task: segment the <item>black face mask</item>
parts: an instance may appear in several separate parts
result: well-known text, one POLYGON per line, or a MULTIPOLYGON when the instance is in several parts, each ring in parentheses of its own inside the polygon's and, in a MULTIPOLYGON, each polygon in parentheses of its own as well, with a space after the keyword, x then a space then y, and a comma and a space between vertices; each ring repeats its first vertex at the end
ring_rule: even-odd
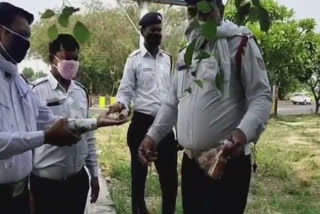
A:
POLYGON ((2 27, 13 35, 13 38, 10 45, 10 48, 6 49, 1 43, 2 50, 3 49, 10 59, 17 63, 20 63, 25 57, 29 48, 30 48, 30 43, 28 39, 13 31, 9 29, 4 26, 2 26, 2 27))
POLYGON ((155 46, 159 46, 161 44, 162 36, 161 34, 154 34, 150 33, 146 36, 146 40, 149 45, 155 46))

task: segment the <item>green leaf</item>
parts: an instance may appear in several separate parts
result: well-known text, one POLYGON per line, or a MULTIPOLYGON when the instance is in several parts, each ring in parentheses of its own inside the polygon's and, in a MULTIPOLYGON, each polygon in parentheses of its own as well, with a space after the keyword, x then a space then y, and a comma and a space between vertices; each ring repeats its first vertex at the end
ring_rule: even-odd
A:
POLYGON ((212 20, 208 20, 205 24, 201 25, 203 35, 205 36, 206 40, 211 41, 215 40, 217 36, 216 37, 217 31, 217 26, 218 26, 216 22, 217 21, 212 20))
POLYGON ((257 7, 261 7, 260 0, 252 0, 253 5, 257 7))
POLYGON ((263 8, 259 8, 258 12, 259 16, 259 21, 261 30, 267 32, 270 28, 271 27, 271 23, 269 14, 267 10, 263 8))
POLYGON ((184 56, 184 60, 186 65, 189 66, 192 64, 193 55, 195 47, 196 40, 193 40, 188 46, 186 50, 186 52, 184 56))
POLYGON ((69 21, 69 17, 75 12, 79 11, 79 8, 70 7, 66 7, 61 11, 63 12, 59 15, 58 20, 58 22, 61 26, 66 27, 68 27, 69 21))
POLYGON ((200 60, 210 58, 211 56, 209 53, 205 52, 200 52, 196 58, 194 58, 200 60))
POLYGON ((48 32, 49 39, 52 41, 53 40, 57 38, 58 34, 58 30, 55 24, 53 24, 53 25, 49 27, 48 32))
POLYGON ((62 14, 65 14, 70 16, 71 15, 76 12, 80 10, 79 8, 70 7, 66 7, 62 10, 62 14))
POLYGON ((208 13, 212 11, 212 8, 210 4, 208 3, 210 2, 208 2, 204 0, 205 1, 201 1, 197 3, 197 9, 203 13, 208 13))
POLYGON ((79 21, 78 20, 74 27, 73 32, 73 33, 75 37, 80 43, 84 43, 85 42, 89 39, 90 35, 90 33, 86 26, 81 22, 79 21))
POLYGON ((240 25, 244 24, 245 19, 249 14, 251 6, 251 3, 249 2, 244 5, 240 7, 235 16, 236 20, 236 22, 239 26, 240 25))
POLYGON ((53 11, 49 9, 48 9, 41 15, 41 19, 45 19, 50 18, 55 15, 54 11, 53 11))
POLYGON ((188 92, 190 95, 192 92, 192 90, 190 86, 188 89, 185 89, 185 92, 188 92))
POLYGON ((58 22, 60 25, 64 27, 68 27, 69 21, 69 16, 67 16, 64 14, 60 14, 58 18, 58 22))
POLYGON ((200 80, 194 80, 195 83, 201 88, 203 88, 203 82, 200 80))
POLYGON ((235 4, 237 9, 239 9, 244 0, 235 0, 235 4))

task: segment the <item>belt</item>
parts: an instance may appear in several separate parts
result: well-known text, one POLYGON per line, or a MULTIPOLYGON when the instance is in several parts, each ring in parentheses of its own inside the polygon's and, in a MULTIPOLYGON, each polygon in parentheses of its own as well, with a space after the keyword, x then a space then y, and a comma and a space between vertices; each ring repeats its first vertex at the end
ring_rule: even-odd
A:
POLYGON ((62 183, 66 183, 70 182, 75 178, 79 176, 80 174, 85 173, 86 173, 85 169, 83 166, 79 171, 67 176, 57 179, 48 178, 44 176, 41 176, 41 173, 37 174, 38 173, 33 173, 31 174, 31 178, 37 180, 49 181, 62 183))
POLYGON ((28 181, 28 177, 27 177, 23 179, 23 180, 16 183, 4 184, 0 184, 0 195, 6 197, 4 198, 12 199, 16 197, 21 195, 27 188, 28 181))
POLYGON ((77 172, 65 177, 60 180, 64 182, 70 182, 68 181, 72 180, 80 175, 80 174, 85 173, 86 173, 86 171, 84 167, 82 167, 80 171, 77 172))

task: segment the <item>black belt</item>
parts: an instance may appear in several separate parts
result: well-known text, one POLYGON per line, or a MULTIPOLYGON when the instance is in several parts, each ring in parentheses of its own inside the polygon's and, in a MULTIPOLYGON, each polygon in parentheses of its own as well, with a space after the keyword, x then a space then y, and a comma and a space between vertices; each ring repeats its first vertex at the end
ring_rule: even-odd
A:
POLYGON ((0 184, 0 195, 1 199, 3 197, 8 199, 12 199, 16 197, 22 195, 20 194, 24 193, 27 188, 28 181, 28 177, 27 177, 22 180, 22 181, 15 183, 4 184, 0 184))
POLYGON ((84 173, 86 173, 86 171, 84 167, 81 167, 83 168, 79 171, 71 175, 66 177, 59 180, 52 179, 48 178, 41 177, 37 175, 31 174, 31 180, 38 181, 47 181, 57 183, 69 183, 71 182, 79 176, 84 173))

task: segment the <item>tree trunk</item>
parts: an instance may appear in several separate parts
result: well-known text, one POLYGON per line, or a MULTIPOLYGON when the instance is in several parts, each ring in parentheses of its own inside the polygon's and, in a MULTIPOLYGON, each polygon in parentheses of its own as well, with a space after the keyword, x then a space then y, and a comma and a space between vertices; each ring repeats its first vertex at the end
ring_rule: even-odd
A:
POLYGON ((318 96, 317 91, 316 93, 315 87, 314 87, 311 85, 309 85, 314 96, 315 100, 315 114, 318 114, 319 110, 319 102, 320 96, 318 96))
POLYGON ((320 108, 319 103, 319 98, 315 98, 315 105, 316 103, 315 113, 318 114, 319 112, 319 106, 320 108))

